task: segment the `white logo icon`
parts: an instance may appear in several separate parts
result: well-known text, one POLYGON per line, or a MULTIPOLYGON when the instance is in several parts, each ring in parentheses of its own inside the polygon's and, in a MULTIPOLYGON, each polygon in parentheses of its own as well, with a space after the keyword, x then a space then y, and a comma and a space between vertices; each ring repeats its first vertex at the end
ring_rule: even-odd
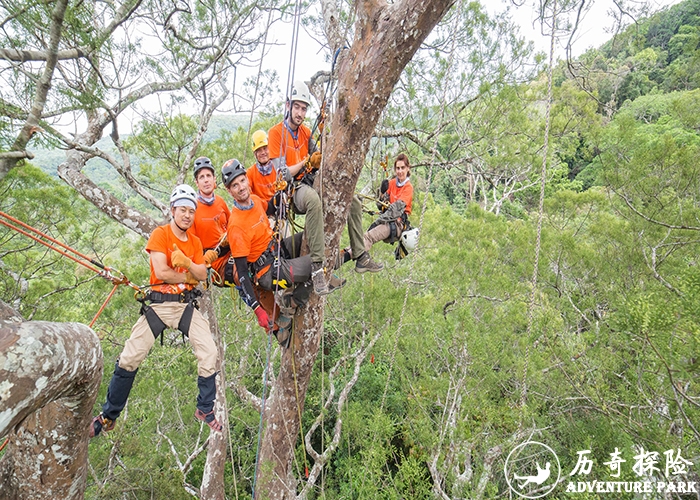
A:
POLYGON ((558 483, 561 473, 561 467, 556 453, 548 446, 542 443, 534 441, 529 441, 519 445, 512 450, 505 461, 504 472, 506 480, 511 491, 522 498, 535 499, 543 497, 551 492, 558 483))

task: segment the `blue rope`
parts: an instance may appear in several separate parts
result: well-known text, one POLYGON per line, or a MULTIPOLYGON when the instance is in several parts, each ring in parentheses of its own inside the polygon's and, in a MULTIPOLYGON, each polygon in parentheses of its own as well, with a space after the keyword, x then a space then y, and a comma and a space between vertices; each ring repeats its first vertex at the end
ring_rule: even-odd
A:
POLYGON ((266 395, 267 379, 269 367, 271 344, 271 333, 268 336, 268 342, 266 352, 266 363, 263 378, 263 384, 262 399, 259 428, 255 462, 255 471, 252 486, 252 498, 255 499, 255 492, 256 482, 259 466, 259 457, 262 435, 262 429, 265 409, 266 401, 266 395))

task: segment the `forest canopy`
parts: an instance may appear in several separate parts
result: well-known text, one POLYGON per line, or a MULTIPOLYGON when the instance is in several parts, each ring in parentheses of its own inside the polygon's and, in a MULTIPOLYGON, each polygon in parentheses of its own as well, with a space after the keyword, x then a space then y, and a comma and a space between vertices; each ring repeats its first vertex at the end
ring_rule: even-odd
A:
MULTIPOLYGON (((520 36, 508 15, 491 15, 478 3, 456 2, 404 69, 373 132, 356 191, 372 197, 402 151, 411 159, 415 197, 411 223, 421 229, 418 250, 396 261, 392 245, 376 244, 372 256, 386 266, 382 273, 360 275, 345 267, 337 272, 348 284, 326 299, 320 347, 303 404, 299 405, 301 433, 295 439, 290 483, 302 498, 498 498, 512 494, 504 469, 510 451, 527 440, 548 444, 559 458, 562 478, 552 496, 564 499, 568 481, 700 481, 700 391, 697 354, 700 337, 700 207, 700 0, 687 0, 630 24, 603 45, 549 67, 520 36), (670 474, 663 464, 670 449, 692 463, 684 474, 670 474), (644 452, 657 452, 657 469, 635 470, 635 459, 644 452), (594 462, 590 475, 567 476, 577 468, 583 449, 594 462), (617 450, 623 454, 618 477, 606 463, 617 450), (323 460, 322 472, 310 482, 304 470, 323 460)), ((193 158, 206 154, 218 168, 230 157, 251 163, 249 132, 269 128, 283 118, 273 87, 282 85, 277 74, 269 74, 256 97, 255 81, 244 84, 246 118, 216 118, 215 111, 229 93, 232 68, 263 45, 266 13, 288 14, 293 5, 209 2, 173 14, 157 1, 138 19, 127 17, 128 8, 141 9, 141 3, 69 5, 64 22, 65 50, 87 50, 89 57, 59 60, 45 108, 27 141, 20 140, 44 66, 22 66, 16 61, 20 47, 51 44, 46 30, 31 35, 55 5, 28 2, 24 13, 5 2, 2 42, 0 141, 4 168, 0 184, 0 210, 123 272, 134 284, 148 282, 148 256, 143 250, 149 231, 168 216, 167 196, 174 183, 191 182, 193 158), (146 115, 130 135, 119 135, 119 115, 147 92, 170 91, 172 101, 194 101, 190 114, 173 105, 163 116, 146 115), (163 34, 163 53, 141 53, 140 22, 163 34), (84 114, 89 126, 70 135, 51 124, 63 112, 84 114), (6 164, 18 150, 38 155, 6 164)), ((126 411, 115 431, 90 443, 87 498, 192 498, 203 488, 206 437, 192 419, 195 363, 180 334, 169 330, 164 346, 156 345, 144 363, 126 411)), ((266 352, 272 348, 272 380, 286 357, 263 332, 235 290, 212 288, 209 293, 225 350, 228 438, 223 484, 226 498, 249 498, 254 480, 266 352)), ((0 298, 29 320, 89 323, 111 290, 111 283, 20 234, 0 225, 0 298)), ((140 313, 132 291, 120 288, 95 323, 108 368, 119 353, 140 313)), ((365 203, 364 229, 375 219, 376 205, 365 203)), ((309 9, 309 29, 321 30, 324 20, 309 9)), ((111 372, 106 369, 97 401, 103 401, 111 372)), ((670 498, 697 498, 696 494, 669 493, 670 498)), ((615 498, 637 498, 624 491, 615 498)), ((231 205, 227 191, 216 190, 231 205)))

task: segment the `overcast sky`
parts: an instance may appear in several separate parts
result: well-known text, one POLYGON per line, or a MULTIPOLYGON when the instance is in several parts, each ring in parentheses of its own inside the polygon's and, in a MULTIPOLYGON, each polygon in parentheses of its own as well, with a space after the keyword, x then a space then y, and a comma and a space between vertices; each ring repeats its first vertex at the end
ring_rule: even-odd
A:
MULTIPOLYGON (((574 56, 580 55, 589 48, 599 46, 611 38, 614 22, 609 12, 616 8, 613 0, 596 0, 585 15, 576 32, 572 47, 574 56)), ((543 36, 541 22, 537 19, 539 2, 535 0, 527 0, 517 8, 511 0, 481 0, 491 14, 510 8, 511 15, 520 27, 522 36, 533 41, 538 51, 549 53, 550 39, 548 33, 543 36)), ((300 33, 295 75, 297 79, 307 80, 317 71, 330 68, 319 52, 319 45, 302 29, 300 33)), ((286 84, 287 70, 290 54, 291 26, 287 24, 279 27, 270 34, 268 41, 279 44, 264 61, 264 65, 268 67, 276 66, 279 74, 281 86, 286 84)), ((564 45, 568 42, 569 35, 563 32, 555 44, 555 57, 562 59, 565 55, 564 45)), ((651 11, 656 11, 666 6, 677 3, 681 0, 650 0, 651 11)), ((571 17, 570 22, 575 21, 571 17)))
MULTIPOLYGON (((611 38, 613 33, 614 20, 610 11, 618 12, 613 0, 595 0, 591 5, 590 10, 586 13, 576 32, 572 45, 572 53, 576 57, 592 47, 598 47, 611 38)), ((539 2, 528 0, 520 7, 516 9, 511 7, 514 18, 520 26, 522 35, 535 43, 537 50, 549 53, 550 41, 549 33, 543 36, 541 22, 537 19, 539 2)), ((655 12, 667 6, 678 3, 682 0, 649 0, 648 5, 651 12, 655 12)), ((565 45, 568 41, 569 34, 565 33, 555 44, 555 57, 563 58, 565 54, 565 45)), ((501 10, 510 3, 506 0, 501 0, 501 10)), ((568 20, 573 23, 575 19, 574 15, 569 15, 568 20)), ((628 2, 629 5, 641 5, 641 2, 628 2)), ((631 19, 627 18, 625 22, 630 23, 631 19)))

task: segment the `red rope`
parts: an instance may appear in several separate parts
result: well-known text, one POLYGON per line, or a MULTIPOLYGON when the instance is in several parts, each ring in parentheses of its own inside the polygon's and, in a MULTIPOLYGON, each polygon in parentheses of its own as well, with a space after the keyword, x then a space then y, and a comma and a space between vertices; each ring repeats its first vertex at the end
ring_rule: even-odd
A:
POLYGON ((0 218, 0 224, 14 230, 51 249, 96 273, 113 283, 113 288, 95 316, 89 326, 92 328, 94 324, 102 312, 120 284, 128 286, 137 291, 141 291, 141 288, 131 282, 121 273, 112 268, 106 266, 68 246, 37 229, 1 211, 0 212, 0 217, 7 219, 13 223, 5 221, 0 218), (113 276, 112 271, 117 272, 120 276, 113 276), (45 241, 40 238, 44 238, 50 242, 45 241), (62 248, 50 244, 52 243, 62 248), (36 234, 32 234, 28 231, 30 231, 36 234), (69 252, 76 255, 71 255, 69 252))
MULTIPOLYGON (((72 260, 81 265, 99 274, 101 271, 95 267, 91 265, 86 263, 56 247, 25 231, 5 221, 0 220, 0 224, 1 224, 22 234, 40 243, 72 260)), ((3 215, 1 211, 0 215, 3 215)))
POLYGON ((90 328, 92 328, 98 318, 105 308, 107 304, 114 294, 120 284, 116 283, 106 299, 94 317, 92 321, 89 325, 90 328))
MULTIPOLYGON (((90 257, 83 254, 73 249, 67 245, 57 240, 35 228, 1 211, 0 210, 0 215, 14 223, 39 235, 69 251, 77 255, 85 260, 102 268, 105 267, 95 261, 90 257)), ((19 231, 26 235, 29 235, 14 227, 1 221, 5 225, 19 231)), ((38 240, 37 241, 48 246, 45 242, 38 240)), ((34 240, 36 238, 30 235, 34 240)))

